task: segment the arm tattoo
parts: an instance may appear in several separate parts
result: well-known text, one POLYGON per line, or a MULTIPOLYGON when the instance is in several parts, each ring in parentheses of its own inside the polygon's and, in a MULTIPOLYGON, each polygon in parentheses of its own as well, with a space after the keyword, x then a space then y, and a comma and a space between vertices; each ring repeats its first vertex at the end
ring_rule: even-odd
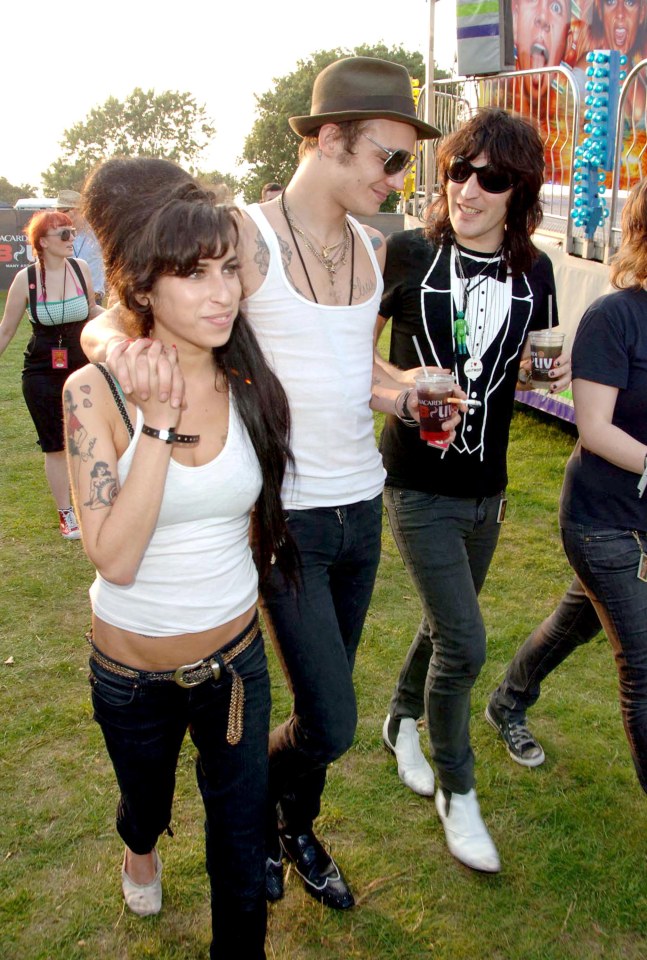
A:
POLYGON ((374 250, 380 249, 383 244, 383 237, 373 236, 371 238, 371 243, 374 250))
POLYGON ((269 249, 260 232, 257 232, 256 239, 257 251, 254 257, 254 261, 258 267, 259 273, 263 276, 267 275, 269 264, 269 249))
POLYGON ((118 485, 116 480, 111 473, 108 464, 103 461, 97 461, 92 469, 91 474, 89 500, 85 501, 83 505, 95 510, 111 506, 118 493, 118 485))
MULTIPOLYGON (((66 389, 63 396, 66 423, 67 441, 67 449, 71 457, 79 457, 83 462, 92 458, 92 452, 97 438, 89 440, 87 431, 75 413, 79 406, 75 402, 71 391, 66 389)), ((89 392, 89 385, 83 385, 80 389, 84 392, 89 392)), ((83 403, 84 407, 93 405, 86 399, 83 403)))

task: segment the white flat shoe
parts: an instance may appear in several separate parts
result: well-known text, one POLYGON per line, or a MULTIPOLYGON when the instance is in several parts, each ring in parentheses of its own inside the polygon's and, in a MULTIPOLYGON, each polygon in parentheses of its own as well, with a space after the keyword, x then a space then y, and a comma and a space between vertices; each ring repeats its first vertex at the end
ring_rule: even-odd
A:
POLYGON ((435 783, 433 771, 421 750, 416 722, 413 718, 405 718, 401 719, 395 743, 391 743, 389 736, 390 715, 387 714, 383 727, 383 741, 388 750, 395 755, 398 765, 398 774, 402 782, 415 793, 424 796, 433 796, 435 783))
POLYGON ((161 883, 162 865, 161 860, 155 849, 155 865, 156 871, 154 879, 146 884, 136 884, 128 875, 125 868, 126 860, 126 852, 124 852, 124 858, 122 866, 122 889, 126 904, 131 911, 139 916, 145 916, 154 915, 160 912, 162 903, 162 887, 161 883))
POLYGON ((475 790, 471 789, 466 795, 451 793, 448 803, 443 790, 439 789, 436 794, 436 807, 444 828, 449 850, 456 859, 472 869, 489 873, 499 872, 501 868, 499 857, 495 846, 482 819, 475 790))

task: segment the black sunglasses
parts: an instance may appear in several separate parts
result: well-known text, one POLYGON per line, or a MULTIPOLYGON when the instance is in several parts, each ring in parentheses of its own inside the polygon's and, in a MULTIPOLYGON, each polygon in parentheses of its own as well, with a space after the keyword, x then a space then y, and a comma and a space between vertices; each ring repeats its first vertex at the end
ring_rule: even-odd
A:
POLYGON ((478 167, 473 166, 471 162, 462 157, 453 157, 448 166, 446 172, 448 178, 455 183, 465 183, 475 173, 479 185, 485 192, 496 194, 505 192, 514 186, 514 182, 510 174, 503 172, 498 172, 489 165, 478 167))
POLYGON ((46 235, 60 238, 64 243, 76 237, 77 232, 75 228, 63 228, 62 230, 46 235))
POLYGON ((363 134, 364 137, 388 155, 383 164, 384 172, 389 176, 393 176, 403 172, 409 171, 415 162, 415 156, 405 149, 392 150, 378 142, 368 135, 363 134))

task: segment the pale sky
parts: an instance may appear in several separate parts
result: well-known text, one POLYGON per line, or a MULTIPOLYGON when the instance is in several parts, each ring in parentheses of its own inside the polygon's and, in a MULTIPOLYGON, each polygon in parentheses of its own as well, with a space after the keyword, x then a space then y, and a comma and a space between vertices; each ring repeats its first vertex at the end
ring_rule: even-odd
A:
MULTIPOLYGON (((317 50, 380 42, 426 53, 430 13, 428 0, 326 0, 321 4, 302 0, 245 0, 223 5, 214 0, 157 0, 153 3, 140 0, 69 0, 61 6, 48 0, 30 0, 27 20, 15 5, 6 9, 3 26, 5 77, 12 76, 3 96, 0 174, 14 184, 29 183, 39 186, 41 173, 59 156, 59 143, 65 131, 112 95, 122 100, 135 88, 187 91, 204 104, 216 128, 215 138, 200 160, 200 168, 240 174, 236 163, 255 118, 255 96, 272 88, 272 79, 293 72, 299 59, 306 59, 317 50)), ((456 21, 454 0, 439 0, 435 7, 436 63, 449 69, 455 54, 456 21)))

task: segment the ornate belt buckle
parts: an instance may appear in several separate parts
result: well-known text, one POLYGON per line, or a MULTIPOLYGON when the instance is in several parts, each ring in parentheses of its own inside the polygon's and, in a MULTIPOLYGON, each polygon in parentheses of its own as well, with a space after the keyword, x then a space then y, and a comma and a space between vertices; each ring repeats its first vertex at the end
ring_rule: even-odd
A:
POLYGON ((197 685, 202 682, 202 680, 192 681, 185 679, 185 674, 198 668, 204 665, 204 661, 202 659, 194 663, 182 665, 175 670, 173 677, 174 681, 180 686, 184 688, 190 688, 197 685))
POLYGON ((220 679, 220 666, 217 661, 212 661, 207 663, 202 659, 194 663, 183 665, 177 668, 173 675, 174 681, 180 686, 184 688, 191 688, 200 684, 207 678, 204 676, 194 681, 185 679, 186 674, 201 667, 209 667, 215 680, 220 679))

